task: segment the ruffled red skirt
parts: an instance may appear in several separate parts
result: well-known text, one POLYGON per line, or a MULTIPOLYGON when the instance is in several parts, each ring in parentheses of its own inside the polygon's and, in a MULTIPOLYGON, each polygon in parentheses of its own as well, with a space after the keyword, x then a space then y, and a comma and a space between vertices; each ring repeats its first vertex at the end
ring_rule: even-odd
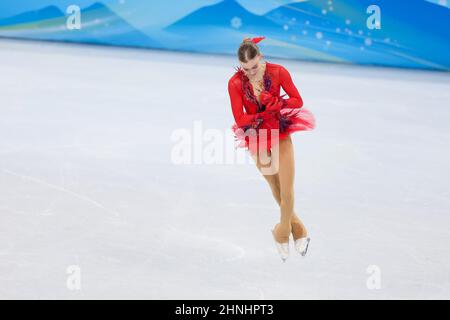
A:
POLYGON ((306 108, 301 108, 284 108, 277 112, 266 112, 260 113, 260 117, 256 123, 243 127, 239 127, 236 123, 231 128, 234 134, 236 144, 234 148, 245 148, 250 151, 253 156, 260 150, 266 149, 269 154, 272 148, 281 140, 286 139, 292 132, 312 130, 315 128, 315 119, 313 114, 306 108))

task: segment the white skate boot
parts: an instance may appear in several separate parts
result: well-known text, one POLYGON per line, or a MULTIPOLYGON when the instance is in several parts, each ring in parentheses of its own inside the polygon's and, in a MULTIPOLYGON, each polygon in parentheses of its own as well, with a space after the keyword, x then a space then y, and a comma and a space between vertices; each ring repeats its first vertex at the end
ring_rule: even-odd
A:
POLYGON ((280 243, 276 240, 274 232, 274 229, 271 230, 276 246, 277 250, 284 263, 289 256, 289 242, 284 243, 280 243))
POLYGON ((302 237, 304 238, 300 238, 294 241, 294 245, 297 252, 301 254, 303 256, 305 256, 307 252, 310 240, 310 237, 302 237))

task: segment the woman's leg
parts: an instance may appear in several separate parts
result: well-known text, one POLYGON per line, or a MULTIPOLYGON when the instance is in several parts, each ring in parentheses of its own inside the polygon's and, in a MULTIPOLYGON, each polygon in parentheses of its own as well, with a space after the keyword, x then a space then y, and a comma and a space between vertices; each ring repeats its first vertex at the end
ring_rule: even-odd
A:
MULTIPOLYGON (((293 239, 296 240, 307 236, 307 232, 306 228, 294 210, 291 218, 291 222, 293 239)), ((273 195, 275 199, 279 206, 281 205, 280 186, 278 173, 274 175, 263 175, 263 176, 269 184, 273 195)))
MULTIPOLYGON (((274 175, 262 175, 268 183, 271 189, 272 194, 279 206, 281 205, 280 185, 278 173, 274 175)), ((307 231, 305 227, 300 219, 297 215, 294 210, 291 220, 292 232, 294 240, 307 236, 307 231)))
MULTIPOLYGON (((279 206, 281 206, 280 182, 278 173, 271 175, 262 175, 268 183, 271 189, 273 195, 275 199, 279 206)), ((294 240, 307 236, 307 231, 305 227, 299 218, 296 214, 294 210, 292 214, 291 219, 292 232, 294 240)), ((262 167, 261 161, 259 161, 259 157, 256 155, 252 155, 252 156, 259 171, 262 173, 261 167, 262 167)), ((263 156, 267 156, 265 153, 263 156)))
POLYGON ((280 196, 281 200, 280 207, 280 223, 277 224, 274 231, 276 240, 281 243, 285 243, 289 241, 289 236, 292 231, 291 221, 294 208, 294 181, 295 169, 293 144, 290 135, 286 138, 279 141, 279 165, 278 172, 280 184, 280 196))

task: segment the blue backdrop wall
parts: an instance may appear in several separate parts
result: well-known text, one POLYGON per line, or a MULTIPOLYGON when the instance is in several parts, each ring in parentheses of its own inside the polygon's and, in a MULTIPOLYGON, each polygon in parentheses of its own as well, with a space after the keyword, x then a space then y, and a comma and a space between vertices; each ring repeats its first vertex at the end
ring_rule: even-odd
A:
POLYGON ((259 45, 266 56, 300 59, 446 70, 450 70, 450 9, 447 0, 309 0, 304 1, 270 0, 174 0, 155 1, 117 0, 112 1, 64 0, 1 0, 0 5, 0 37, 7 37, 78 42, 214 53, 236 54, 237 47, 245 36, 267 36, 259 45), (379 16, 377 11, 367 10, 372 5, 379 7, 379 16))

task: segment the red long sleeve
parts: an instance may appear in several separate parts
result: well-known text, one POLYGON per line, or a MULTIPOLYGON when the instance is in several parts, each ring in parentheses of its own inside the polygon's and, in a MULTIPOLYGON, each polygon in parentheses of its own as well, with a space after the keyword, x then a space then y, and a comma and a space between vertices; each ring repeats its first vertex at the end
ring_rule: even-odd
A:
POLYGON ((236 124, 240 127, 251 125, 255 123, 255 118, 260 114, 248 114, 244 113, 244 108, 243 99, 242 95, 233 83, 232 81, 228 81, 228 90, 230 98, 232 108, 232 112, 236 122, 236 124))
POLYGON ((281 108, 301 108, 303 105, 303 101, 298 91, 291 78, 290 74, 287 69, 281 66, 279 73, 280 79, 280 83, 283 89, 289 97, 288 99, 283 99, 283 104, 281 108))

